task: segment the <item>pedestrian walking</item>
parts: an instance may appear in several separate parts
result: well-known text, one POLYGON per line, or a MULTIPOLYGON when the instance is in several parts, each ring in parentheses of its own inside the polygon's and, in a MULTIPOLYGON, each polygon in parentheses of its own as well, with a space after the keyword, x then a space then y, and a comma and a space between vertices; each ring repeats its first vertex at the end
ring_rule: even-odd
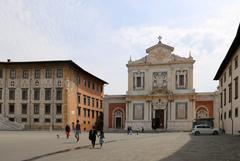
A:
POLYGON ((76 137, 78 143, 79 140, 79 135, 81 132, 81 127, 78 119, 77 121, 75 131, 75 139, 76 137))
POLYGON ((70 133, 70 126, 67 124, 66 123, 65 130, 65 131, 67 139, 69 139, 70 133))
POLYGON ((101 130, 98 136, 99 138, 100 149, 101 149, 104 142, 105 137, 104 134, 103 130, 101 130))
POLYGON ((93 149, 95 146, 96 138, 97 132, 95 128, 95 126, 93 126, 93 127, 89 132, 89 140, 91 140, 92 146, 93 149))

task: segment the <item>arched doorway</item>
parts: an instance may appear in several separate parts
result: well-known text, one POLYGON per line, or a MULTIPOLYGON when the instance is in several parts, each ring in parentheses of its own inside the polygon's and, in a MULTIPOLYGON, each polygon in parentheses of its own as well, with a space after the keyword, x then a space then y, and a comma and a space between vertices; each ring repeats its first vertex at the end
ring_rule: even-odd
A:
POLYGON ((119 129, 123 128, 123 123, 122 125, 123 119, 123 115, 122 111, 118 110, 117 109, 114 113, 114 119, 115 125, 114 123, 115 128, 119 129))
POLYGON ((209 117, 209 113, 207 108, 203 107, 199 107, 197 110, 196 114, 196 118, 199 119, 208 118, 209 117))

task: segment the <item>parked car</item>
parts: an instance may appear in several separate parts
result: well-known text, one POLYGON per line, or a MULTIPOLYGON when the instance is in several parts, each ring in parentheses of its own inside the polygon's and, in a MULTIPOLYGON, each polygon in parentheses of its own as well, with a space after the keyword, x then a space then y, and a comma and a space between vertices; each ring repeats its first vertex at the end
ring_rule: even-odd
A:
POLYGON ((219 133, 219 129, 215 128, 212 128, 208 125, 195 125, 195 126, 192 131, 192 134, 197 135, 203 134, 207 134, 218 135, 219 133))

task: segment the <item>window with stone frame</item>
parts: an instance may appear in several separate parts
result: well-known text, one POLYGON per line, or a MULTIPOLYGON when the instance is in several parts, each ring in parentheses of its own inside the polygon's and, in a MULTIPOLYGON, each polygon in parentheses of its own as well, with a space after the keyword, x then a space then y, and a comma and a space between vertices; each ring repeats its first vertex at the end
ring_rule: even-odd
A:
POLYGON ((15 112, 15 105, 13 104, 9 104, 9 114, 14 114, 15 112))
POLYGON ((63 78, 63 68, 57 68, 57 78, 63 78))
POLYGON ((229 110, 229 119, 232 118, 232 112, 233 111, 229 110))
POLYGON ((51 100, 51 88, 45 88, 45 100, 51 100))
POLYGON ((22 100, 27 100, 28 98, 28 89, 27 88, 23 88, 22 91, 22 100))
POLYGON ((100 108, 102 108, 103 103, 101 99, 100 102, 100 108))
POLYGON ((226 112, 224 112, 224 120, 226 120, 226 112))
POLYGON ((232 74, 232 65, 230 65, 229 68, 229 76, 233 75, 232 74))
POLYGON ((40 74, 40 69, 35 69, 34 75, 35 77, 35 79, 40 79, 41 73, 40 74))
POLYGON ((25 69, 23 71, 23 77, 22 75, 23 79, 28 79, 29 75, 29 70, 25 69))
POLYGON ((92 112, 92 118, 96 117, 94 115, 95 111, 93 109, 92 112))
POLYGON ((238 67, 238 57, 237 55, 234 59, 235 69, 238 67))
POLYGON ((39 123, 40 122, 39 118, 34 118, 33 122, 35 123, 39 123))
POLYGON ((144 90, 144 85, 145 73, 143 72, 134 72, 133 75, 133 89, 136 90, 144 90))
POLYGON ((62 119, 58 118, 57 120, 56 118, 56 123, 62 123, 62 119))
POLYGON ((0 79, 4 78, 3 77, 3 69, 0 68, 0 79))
POLYGON ((223 104, 223 93, 221 91, 220 96, 220 108, 222 108, 223 104))
POLYGON ((62 105, 60 104, 56 104, 56 114, 62 114, 62 105))
POLYGON ((90 101, 91 103, 90 99, 91 99, 88 95, 87 100, 88 104, 86 105, 90 106, 90 101))
POLYGON ((238 117, 238 107, 236 107, 235 110, 235 117, 238 117))
POLYGON ((86 109, 88 110, 88 116, 90 119, 90 109, 86 109))
POLYGON ((133 120, 144 120, 144 103, 134 103, 133 106, 133 120))
POLYGON ((88 80, 88 88, 92 87, 91 86, 91 82, 92 81, 88 80))
POLYGON ((188 115, 187 117, 187 114, 188 109, 187 102, 176 102, 176 119, 187 119, 188 115))
POLYGON ((45 118, 44 122, 46 123, 50 123, 51 121, 51 119, 49 118, 45 118))
POLYGON ((2 104, 0 102, 0 114, 2 114, 2 104))
POLYGON ((224 81, 225 83, 226 81, 226 73, 225 71, 223 75, 224 81))
POLYGON ((57 88, 56 91, 56 100, 62 100, 62 88, 57 88))
POLYGON ((77 93, 77 99, 79 105, 81 102, 81 93, 77 93))
POLYGON ((83 108, 84 112, 84 117, 86 117, 86 108, 83 108))
POLYGON ((9 100, 15 100, 15 89, 14 88, 10 88, 9 91, 9 100))
POLYGON ((96 99, 96 108, 100 107, 99 106, 99 99, 96 99))
POLYGON ((77 107, 77 112, 78 116, 81 116, 81 107, 77 107))
POLYGON ((87 96, 85 95, 83 95, 84 99, 84 105, 88 104, 87 103, 87 96))
POLYGON ((224 90, 224 105, 226 105, 226 87, 224 90))
POLYGON ((22 104, 21 114, 22 113, 23 114, 27 114, 27 104, 22 104))
POLYGON ((3 97, 2 92, 2 88, 0 88, 0 100, 2 100, 2 95, 3 97))
POLYGON ((14 69, 10 69, 10 79, 15 79, 16 77, 16 70, 14 69))
POLYGON ((21 118, 21 122, 27 122, 27 118, 21 118))
POLYGON ((188 81, 188 71, 186 70, 177 70, 176 73, 176 89, 187 89, 188 81))
POLYGON ((48 68, 45 69, 45 78, 52 78, 52 69, 48 67, 48 68))
POLYGON ((34 88, 34 100, 40 100, 40 88, 34 88))
POLYGON ((235 99, 239 98, 238 97, 238 77, 236 77, 235 79, 234 77, 235 90, 235 99))
POLYGON ((232 100, 232 83, 231 83, 228 85, 229 89, 229 104, 232 100))
POLYGON ((92 107, 95 107, 95 98, 92 98, 92 107))
POLYGON ((45 114, 47 115, 51 114, 51 104, 45 104, 45 114))
POLYGON ((34 104, 34 111, 33 109, 34 113, 35 114, 39 114, 40 112, 40 104, 34 104))

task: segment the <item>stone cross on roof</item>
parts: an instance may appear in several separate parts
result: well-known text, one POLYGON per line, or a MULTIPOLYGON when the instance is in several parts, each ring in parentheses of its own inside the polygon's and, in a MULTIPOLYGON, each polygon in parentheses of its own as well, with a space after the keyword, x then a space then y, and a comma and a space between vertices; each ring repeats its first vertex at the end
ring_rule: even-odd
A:
POLYGON ((160 34, 158 37, 159 43, 161 43, 162 36, 161 38, 160 34))

